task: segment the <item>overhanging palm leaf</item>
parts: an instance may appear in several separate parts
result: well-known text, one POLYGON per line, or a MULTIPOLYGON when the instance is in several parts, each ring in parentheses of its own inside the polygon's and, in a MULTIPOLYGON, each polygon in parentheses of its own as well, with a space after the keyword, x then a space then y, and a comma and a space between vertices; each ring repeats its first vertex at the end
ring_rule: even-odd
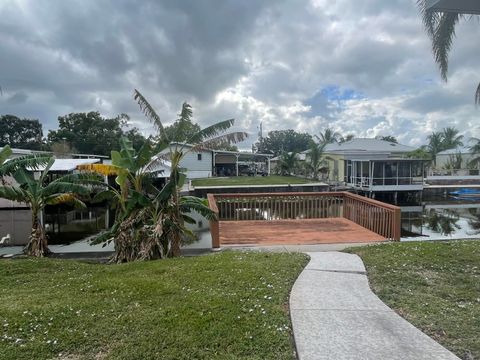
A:
POLYGON ((233 132, 226 134, 215 137, 202 142, 202 143, 197 144, 192 147, 191 151, 197 151, 203 149, 208 149, 217 147, 218 145, 227 144, 232 144, 244 141, 247 136, 246 132, 233 132))
POLYGON ((22 189, 18 187, 8 186, 1 186, 0 189, 0 198, 2 198, 13 201, 20 202, 26 202, 30 199, 29 198, 28 194, 22 189))
POLYGON ((10 147, 11 146, 5 145, 0 151, 0 166, 12 155, 12 151, 10 147))
POLYGON ((442 78, 447 82, 448 72, 448 58, 455 35, 455 26, 459 20, 459 15, 454 13, 445 13, 440 16, 437 27, 432 38, 432 48, 435 60, 439 66, 442 78))
POLYGON ((7 161, 0 165, 0 176, 11 175, 19 169, 28 169, 32 171, 36 171, 48 163, 51 158, 51 155, 42 155, 35 154, 23 156, 7 161))
POLYGON ((217 136, 221 134, 233 126, 234 122, 234 119, 229 119, 217 123, 207 127, 203 129, 189 139, 188 139, 187 143, 192 144, 197 144, 205 141, 209 139, 217 136))
POLYGON ((161 138, 165 138, 167 136, 163 125, 160 118, 153 108, 139 91, 136 88, 134 91, 134 99, 139 105, 141 110, 145 115, 154 125, 157 129, 161 138))
MULTIPOLYGON (((432 50, 436 61, 440 69, 443 80, 447 81, 448 73, 448 58, 455 35, 455 25, 465 16, 461 14, 452 12, 445 13, 433 11, 428 6, 430 1, 426 0, 417 0, 417 4, 420 10, 425 28, 432 41, 432 50)), ((475 95, 475 103, 480 105, 480 85, 479 83, 475 95)))
POLYGON ((199 214, 203 216, 208 220, 216 220, 216 214, 209 208, 207 199, 203 199, 191 196, 183 196, 180 200, 180 207, 183 213, 194 211, 198 212, 199 214))

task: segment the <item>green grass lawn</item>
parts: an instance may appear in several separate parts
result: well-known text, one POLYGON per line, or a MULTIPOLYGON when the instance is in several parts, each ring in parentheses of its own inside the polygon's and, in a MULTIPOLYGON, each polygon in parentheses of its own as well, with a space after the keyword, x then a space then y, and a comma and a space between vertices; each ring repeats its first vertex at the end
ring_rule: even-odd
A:
POLYGON ((449 242, 419 242, 387 244, 355 248, 347 250, 361 256, 367 268, 368 277, 373 290, 382 300, 409 321, 463 359, 480 359, 480 241, 453 241, 449 242))
POLYGON ((189 359, 294 359, 294 349, 288 312, 288 296, 294 281, 308 260, 305 254, 290 254, 226 252, 206 256, 116 265, 107 265, 56 259, 24 259, 0 261, 0 359, 7 359, 189 359))
POLYGON ((272 185, 295 184, 304 184, 313 182, 312 180, 293 176, 281 176, 274 175, 270 176, 258 176, 252 177, 248 176, 230 177, 214 178, 216 177, 199 179, 192 180, 192 186, 221 186, 248 185, 272 185))

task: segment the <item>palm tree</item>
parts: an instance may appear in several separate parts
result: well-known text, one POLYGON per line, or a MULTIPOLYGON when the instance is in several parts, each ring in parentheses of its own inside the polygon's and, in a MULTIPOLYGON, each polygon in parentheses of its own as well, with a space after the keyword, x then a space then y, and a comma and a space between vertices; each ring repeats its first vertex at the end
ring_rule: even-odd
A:
POLYGON ((439 132, 434 132, 428 136, 427 139, 429 142, 427 146, 427 149, 430 154, 432 158, 434 167, 436 166, 436 155, 440 152, 444 150, 443 145, 443 133, 439 132))
MULTIPOLYGON (((458 23, 466 17, 461 14, 453 12, 438 12, 431 10, 428 6, 430 2, 429 0, 417 0, 417 4, 420 10, 425 28, 432 42, 432 49, 435 60, 440 69, 441 75, 444 81, 447 81, 448 77, 448 59, 449 55, 455 35, 455 28, 458 23)), ((477 87, 475 94, 475 103, 480 104, 480 83, 477 87)))
POLYGON ((478 166, 478 165, 480 162, 480 139, 475 137, 473 137, 469 139, 469 142, 473 142, 474 143, 473 145, 469 147, 469 149, 472 153, 473 157, 474 158, 469 161, 469 165, 474 166, 478 166))
POLYGON ((29 205, 32 213, 32 227, 29 241, 23 251, 28 255, 41 257, 49 254, 47 238, 40 218, 46 205, 51 205, 67 204, 77 207, 85 207, 85 204, 80 200, 78 196, 88 196, 93 188, 87 185, 101 184, 97 181, 80 174, 73 174, 62 176, 48 183, 46 180, 50 169, 54 162, 54 158, 50 157, 46 160, 45 156, 30 156, 23 157, 5 162, 0 167, 0 176, 11 175, 15 181, 16 185, 6 184, 6 181, 0 188, 0 197, 29 205), (45 168, 38 179, 35 178, 31 170, 39 168, 47 160, 45 168))
POLYGON ((331 128, 326 128, 323 133, 320 133, 319 136, 316 136, 320 143, 326 144, 338 142, 341 138, 341 134, 337 132, 336 132, 331 128))
POLYGON ((295 171, 297 167, 298 163, 298 153, 294 152, 285 152, 280 155, 278 159, 277 172, 281 175, 285 176, 292 175, 295 171))
POLYGON ((323 155, 324 149, 326 145, 325 143, 316 143, 312 141, 310 147, 306 156, 306 160, 305 164, 307 172, 311 174, 313 179, 318 179, 318 172, 321 170, 323 162, 323 155))
POLYGON ((460 146, 464 145, 462 141, 463 139, 463 135, 457 135, 459 134, 459 130, 454 128, 455 127, 447 127, 442 130, 443 139, 442 144, 443 150, 452 149, 454 149, 460 146))
MULTIPOLYGON (((169 180, 168 187, 169 191, 165 193, 166 197, 164 200, 169 203, 171 207, 166 218, 177 224, 176 231, 172 231, 172 242, 171 251, 173 256, 180 256, 180 246, 182 233, 179 229, 183 228, 183 221, 181 204, 179 192, 184 177, 180 172, 180 163, 186 154, 204 149, 208 149, 223 144, 233 144, 244 140, 248 135, 244 132, 237 132, 223 133, 234 125, 234 119, 225 120, 205 128, 188 137, 185 143, 178 143, 171 144, 177 139, 169 137, 160 118, 154 109, 140 92, 134 89, 134 98, 137 102, 145 116, 154 124, 158 132, 158 139, 157 148, 159 152, 167 151, 166 157, 171 163, 171 174, 169 180)), ((192 116, 192 108, 187 102, 183 103, 178 122, 181 124, 189 124, 192 116)))
POLYGON ((355 135, 353 134, 347 134, 344 138, 344 136, 341 136, 339 139, 339 143, 349 142, 350 141, 354 139, 355 137, 355 135))
POLYGON ((398 140, 394 136, 390 135, 384 136, 379 135, 374 138, 381 140, 393 143, 398 144, 398 140))

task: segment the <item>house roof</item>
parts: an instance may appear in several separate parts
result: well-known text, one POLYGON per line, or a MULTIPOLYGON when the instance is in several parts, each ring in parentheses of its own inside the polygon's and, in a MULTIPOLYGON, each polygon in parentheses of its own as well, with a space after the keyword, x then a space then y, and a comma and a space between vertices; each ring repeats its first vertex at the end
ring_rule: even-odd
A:
POLYGON ((350 141, 342 143, 334 143, 326 145, 324 152, 358 152, 362 153, 369 152, 379 153, 406 152, 410 152, 416 149, 413 147, 394 143, 378 139, 368 138, 357 138, 350 141))
POLYGON ((459 148, 450 149, 440 152, 436 155, 453 155, 458 153, 465 154, 471 154, 473 153, 471 149, 467 147, 457 147, 459 148))
MULTIPOLYGON (((205 148, 204 148, 200 150, 202 151, 209 152, 220 154, 233 154, 237 155, 254 156, 273 157, 273 155, 271 154, 255 153, 247 152, 233 151, 221 150, 217 150, 205 148)), ((175 142, 171 142, 169 146, 176 145, 192 148, 194 145, 186 143, 175 142)), ((164 151, 161 152, 165 152, 165 149, 164 151)))
MULTIPOLYGON (((50 171, 71 171, 76 170, 77 166, 82 165, 98 163, 100 162, 100 159, 95 159, 89 158, 91 159, 55 159, 54 163, 50 169, 50 171)), ((43 167, 38 170, 44 170, 45 167, 43 167)))
MULTIPOLYGON (((41 154, 52 154, 53 156, 53 152, 49 151, 34 150, 28 149, 15 148, 11 148, 13 156, 14 155, 20 155, 41 154)), ((108 156, 103 155, 87 154, 83 154, 74 153, 70 154, 67 154, 75 158, 98 158, 107 159, 110 157, 108 156)), ((4 149, 0 146, 0 150, 4 149)))

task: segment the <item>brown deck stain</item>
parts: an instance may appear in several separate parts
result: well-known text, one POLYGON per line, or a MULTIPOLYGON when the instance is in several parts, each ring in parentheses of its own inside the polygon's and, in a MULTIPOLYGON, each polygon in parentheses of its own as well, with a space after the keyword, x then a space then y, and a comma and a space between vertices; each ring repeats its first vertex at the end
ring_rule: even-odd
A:
POLYGON ((385 241, 385 238, 375 233, 360 226, 349 220, 342 218, 325 218, 321 219, 305 219, 260 221, 220 221, 219 225, 220 241, 221 246, 242 245, 303 245, 324 244, 345 243, 378 242, 385 241))

